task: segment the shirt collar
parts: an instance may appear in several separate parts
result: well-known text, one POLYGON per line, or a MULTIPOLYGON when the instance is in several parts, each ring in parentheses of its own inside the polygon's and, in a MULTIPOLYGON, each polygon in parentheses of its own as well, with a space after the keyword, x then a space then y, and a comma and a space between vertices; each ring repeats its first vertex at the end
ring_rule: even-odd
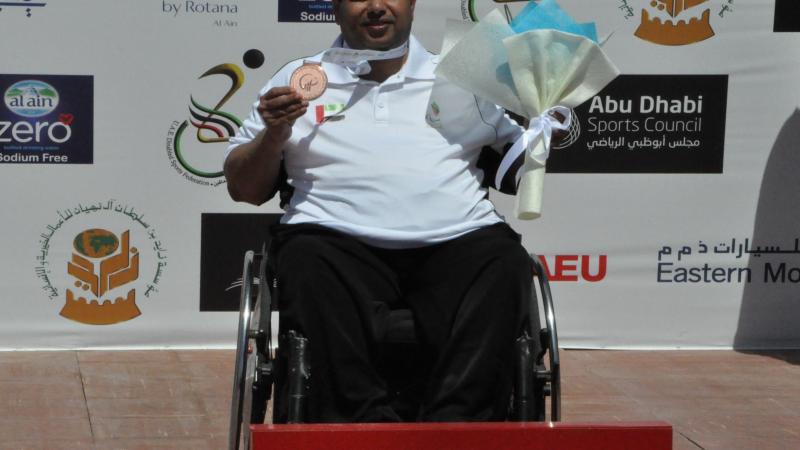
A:
MULTIPOLYGON (((435 76, 434 72, 438 58, 427 51, 412 34, 409 38, 409 50, 408 57, 405 64, 397 74, 389 78, 385 83, 396 83, 403 82, 407 78, 421 80, 433 80, 435 76)), ((321 63, 330 83, 335 84, 345 84, 356 83, 362 80, 359 77, 353 74, 343 66, 336 64, 321 61, 324 52, 308 59, 312 62, 321 63)), ((340 34, 330 47, 334 48, 343 46, 343 38, 340 34)))

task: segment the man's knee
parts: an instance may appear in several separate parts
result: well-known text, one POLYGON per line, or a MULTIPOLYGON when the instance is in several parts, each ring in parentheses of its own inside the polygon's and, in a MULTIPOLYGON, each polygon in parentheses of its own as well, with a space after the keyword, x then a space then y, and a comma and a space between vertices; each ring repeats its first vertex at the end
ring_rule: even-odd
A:
POLYGON ((500 278, 497 283, 509 282, 530 284, 533 274, 533 266, 531 260, 531 256, 523 246, 517 242, 508 240, 498 245, 493 249, 494 253, 489 263, 488 267, 493 274, 500 278))

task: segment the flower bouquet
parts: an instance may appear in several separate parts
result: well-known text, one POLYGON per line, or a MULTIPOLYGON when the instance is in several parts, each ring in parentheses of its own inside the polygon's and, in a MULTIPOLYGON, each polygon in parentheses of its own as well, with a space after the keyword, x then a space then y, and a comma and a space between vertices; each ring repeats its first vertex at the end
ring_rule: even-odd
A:
POLYGON ((606 56, 597 42, 595 24, 578 24, 552 0, 530 1, 510 24, 497 9, 491 12, 454 44, 449 45, 437 68, 437 74, 475 95, 529 119, 529 128, 504 157, 493 183, 499 188, 504 177, 513 176, 518 186, 515 210, 517 218, 530 220, 540 217, 546 160, 549 154, 551 137, 554 130, 567 130, 571 123, 571 110, 598 93, 620 73, 606 56), (516 173, 510 173, 512 168, 521 166, 513 163, 523 157, 525 162, 516 173))

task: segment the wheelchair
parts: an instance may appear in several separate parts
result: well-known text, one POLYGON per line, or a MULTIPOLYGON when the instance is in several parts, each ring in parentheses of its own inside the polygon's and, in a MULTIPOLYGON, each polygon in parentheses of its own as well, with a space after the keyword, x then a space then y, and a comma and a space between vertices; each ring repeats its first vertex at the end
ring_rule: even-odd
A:
MULTIPOLYGON (((273 405, 273 414, 283 410, 280 422, 303 423, 310 370, 308 356, 308 340, 297 333, 291 331, 282 336, 273 335, 272 314, 276 309, 277 284, 271 270, 266 246, 259 252, 247 251, 244 258, 229 433, 229 450, 250 449, 250 424, 264 424, 270 401, 274 402, 272 389, 278 376, 287 387, 288 395, 284 405, 273 405)), ((534 271, 526 329, 516 342, 514 384, 508 421, 547 421, 547 397, 549 397, 549 421, 559 421, 561 417, 561 391, 558 343, 552 298, 546 272, 536 255, 530 254, 534 271), (545 319, 545 327, 541 327, 540 305, 545 319)), ((418 345, 415 341, 411 310, 400 309, 391 312, 389 330, 386 337, 386 345, 409 346, 418 345)), ((395 386, 387 379, 390 389, 405 389, 405 385, 395 386)))

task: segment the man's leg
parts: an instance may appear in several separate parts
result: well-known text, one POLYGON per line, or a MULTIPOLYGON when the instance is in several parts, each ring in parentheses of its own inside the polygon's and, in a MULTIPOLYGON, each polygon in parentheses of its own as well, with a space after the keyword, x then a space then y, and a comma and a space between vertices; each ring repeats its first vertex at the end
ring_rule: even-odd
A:
POLYGON ((280 331, 296 330, 309 339, 311 374, 308 415, 308 422, 375 422, 400 420, 389 406, 385 384, 375 371, 374 364, 376 348, 375 342, 381 332, 381 316, 375 314, 375 302, 393 302, 399 295, 395 275, 361 243, 343 234, 320 228, 301 226, 281 226, 276 236, 277 256, 276 265, 280 310, 280 331))
POLYGON ((423 338, 431 347, 435 364, 424 404, 420 412, 420 420, 428 421, 501 420, 506 417, 512 388, 514 343, 522 328, 532 280, 532 268, 528 254, 521 245, 518 236, 504 223, 476 231, 434 247, 415 277, 413 285, 419 287, 406 297, 412 307, 423 338))

